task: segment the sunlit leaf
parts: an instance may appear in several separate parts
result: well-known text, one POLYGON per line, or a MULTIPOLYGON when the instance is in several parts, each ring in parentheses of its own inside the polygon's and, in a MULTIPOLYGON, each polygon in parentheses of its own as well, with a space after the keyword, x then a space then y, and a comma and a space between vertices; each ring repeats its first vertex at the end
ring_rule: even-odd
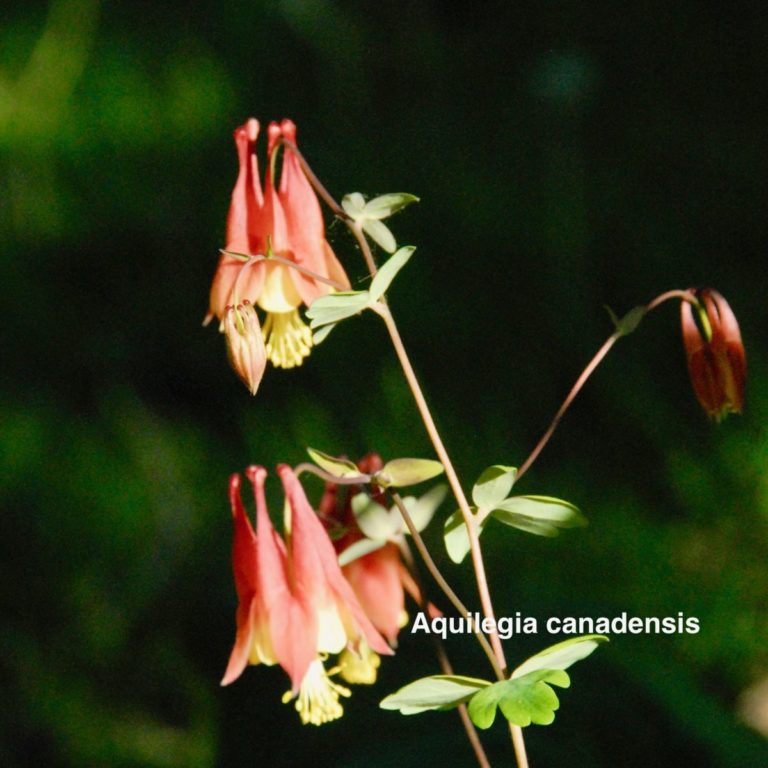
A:
POLYGON ((501 502, 509 495, 516 478, 516 468, 502 465, 493 465, 484 470, 473 487, 472 494, 473 501, 478 508, 489 510, 501 502))
POLYGON ((432 519, 438 507, 444 501, 448 490, 446 485, 437 485, 419 498, 407 497, 403 499, 410 514, 416 529, 420 532, 426 528, 432 519))
POLYGON ((559 529, 583 526, 587 524, 586 519, 575 505, 565 501, 551 497, 543 496, 519 496, 506 499, 496 505, 492 512, 492 516, 503 524, 538 535, 549 536, 557 536, 559 529))
POLYGON ((444 472, 443 464, 435 460, 412 458, 398 458, 387 462, 376 476, 376 482, 383 487, 400 487, 414 485, 432 479, 444 472))
POLYGON ((456 675, 438 675, 420 679, 409 684, 383 699, 380 704, 381 708, 389 710, 398 710, 405 715, 417 714, 425 711, 449 709, 467 701, 480 690, 490 685, 488 681, 456 675))
POLYGON ((313 333, 313 344, 316 346, 322 343, 328 336, 332 330, 336 327, 336 323, 331 323, 321 327, 313 333))
MULTIPOLYGON (((470 549, 470 544, 467 530, 461 510, 457 510, 446 519, 444 526, 444 537, 446 549, 450 558, 453 562, 458 564, 463 561, 470 549)), ((481 534, 489 518, 485 518, 478 526, 478 536, 481 534)), ((472 508, 473 513, 477 510, 472 508)))
POLYGON ((376 274, 373 278, 368 292, 370 296, 370 302, 376 302, 387 291, 392 281, 397 274, 408 261, 415 250, 414 246, 404 246, 397 250, 378 270, 376 274))
POLYGON ((363 215, 367 218, 374 219, 383 219, 388 217, 401 210, 409 204, 419 201, 419 198, 409 193, 389 193, 374 198, 365 205, 362 211, 363 215))
POLYGON ((365 536, 371 539, 386 541, 396 536, 401 532, 402 522, 398 509, 389 510, 363 493, 358 493, 351 499, 351 504, 358 526, 365 536))
POLYGON ((396 241, 394 236, 387 226, 380 221, 372 219, 362 219, 362 226, 365 233, 369 236, 384 250, 389 253, 393 253, 397 247, 396 241))
POLYGON ((354 291, 352 292, 341 292, 331 293, 316 299, 310 306, 306 313, 311 322, 310 327, 314 329, 324 325, 337 322, 359 313, 368 306, 370 299, 368 291, 354 291))
POLYGON ((357 466, 352 462, 345 459, 334 457, 316 449, 311 448, 307 448, 307 452, 314 463, 327 472, 337 477, 351 478, 352 477, 362 477, 361 473, 357 466))
POLYGON ((572 638, 549 647, 529 658, 516 668, 510 678, 515 679, 536 671, 547 669, 565 670, 574 663, 588 656, 602 643, 608 642, 609 638, 604 635, 594 634, 572 638))
POLYGON ((345 213, 353 219, 359 219, 366 205, 365 200, 362 194, 358 192, 354 192, 344 196, 341 203, 345 213))

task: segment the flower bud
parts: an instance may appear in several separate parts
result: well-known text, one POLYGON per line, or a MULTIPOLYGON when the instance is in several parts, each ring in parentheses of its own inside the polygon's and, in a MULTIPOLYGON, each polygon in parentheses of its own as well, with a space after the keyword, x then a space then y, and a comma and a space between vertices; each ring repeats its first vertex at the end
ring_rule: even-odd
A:
POLYGON ((691 381, 698 400, 708 415, 719 422, 730 413, 741 413, 743 406, 746 372, 746 358, 737 321, 729 305, 719 293, 712 289, 693 290, 699 302, 697 307, 685 300, 681 305, 681 317, 683 338, 691 381))
POLYGON ((231 306, 227 307, 224 325, 229 359, 234 370, 252 394, 256 394, 265 370, 267 359, 265 344, 257 314, 250 302, 245 301, 235 307, 231 306))

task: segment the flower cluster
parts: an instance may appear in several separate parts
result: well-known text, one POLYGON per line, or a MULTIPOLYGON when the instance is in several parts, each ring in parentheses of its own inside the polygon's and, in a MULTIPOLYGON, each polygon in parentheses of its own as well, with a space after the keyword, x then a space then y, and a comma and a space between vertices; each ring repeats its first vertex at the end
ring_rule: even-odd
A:
POLYGON ((254 395, 258 388, 267 360, 277 367, 290 368, 300 365, 312 348, 312 334, 299 315, 299 307, 335 289, 349 289, 349 281, 326 239, 320 205, 296 155, 296 126, 289 120, 269 123, 268 131, 268 162, 262 191, 255 147, 261 126, 253 117, 233 132, 239 159, 239 172, 233 192, 227 223, 226 246, 220 258, 211 289, 207 323, 215 316, 227 338, 230 360, 235 370, 254 395), (284 148, 279 184, 275 185, 274 176, 278 150, 284 148), (260 327, 255 307, 266 313, 264 325, 260 327))
POLYGON ((237 679, 248 664, 279 664, 290 677, 292 686, 283 701, 297 697, 295 706, 303 722, 317 725, 339 718, 343 712, 339 697, 349 695, 349 690, 330 678, 342 668, 325 669, 324 661, 332 654, 342 654, 355 662, 360 670, 359 678, 370 678, 371 654, 388 654, 392 651, 365 612, 348 581, 343 577, 331 539, 308 501, 301 485, 290 467, 280 464, 278 471, 287 499, 283 538, 279 536, 272 525, 266 505, 264 486, 267 473, 263 467, 251 467, 245 472, 254 488, 257 526, 255 532, 241 501, 239 474, 230 479, 230 499, 234 521, 233 564, 238 603, 236 640, 221 685, 226 685, 237 679))

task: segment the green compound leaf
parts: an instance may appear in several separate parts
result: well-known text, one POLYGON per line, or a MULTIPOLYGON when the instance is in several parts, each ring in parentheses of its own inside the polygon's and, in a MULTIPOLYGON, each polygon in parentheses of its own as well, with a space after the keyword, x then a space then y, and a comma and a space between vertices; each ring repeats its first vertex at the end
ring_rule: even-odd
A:
POLYGON ((593 634, 572 638, 549 647, 529 658, 516 668, 512 674, 511 679, 519 678, 540 670, 564 670, 568 668, 574 663, 589 656, 601 643, 609 642, 609 638, 605 635, 593 634))
POLYGON ((352 509, 359 527, 362 532, 367 538, 385 542, 400 534, 402 527, 402 520, 399 512, 396 507, 390 511, 363 493, 358 493, 351 500, 352 509))
POLYGON ((393 254, 397 247, 397 244, 394 236, 387 226, 378 220, 361 218, 363 231, 385 251, 393 254))
POLYGON ((320 297, 313 302, 306 313, 310 321, 310 328, 315 329, 328 324, 335 323, 359 313, 367 307, 370 302, 368 291, 352 291, 350 292, 336 292, 320 297))
POLYGON ((380 701, 381 709, 398 710, 405 715, 417 714, 430 710, 443 710, 452 708, 467 701, 484 688, 490 686, 489 681, 457 675, 437 675, 416 680, 380 701))
POLYGON ((493 465, 484 470, 473 487, 472 498, 475 505, 482 509, 491 509, 504 500, 509 494, 515 481, 517 468, 500 465, 493 465))
POLYGON ((559 701, 551 685, 567 688, 570 684, 570 679, 566 671, 554 669, 546 669, 533 672, 521 677, 492 684, 479 692, 469 701, 468 711, 471 719, 480 729, 487 729, 492 725, 499 707, 505 718, 513 724, 523 727, 532 724, 547 725, 553 722, 555 717, 554 713, 559 707, 559 701))
POLYGON ((404 246, 397 250, 378 270, 376 274, 373 278, 368 292, 369 294, 371 303, 377 301, 388 289, 392 281, 397 274, 408 261, 415 250, 415 246, 404 246))
POLYGON ((389 193, 377 197, 369 201, 362 210, 362 213, 365 218, 377 220, 386 218, 396 213, 412 203, 419 201, 419 198, 409 193, 389 193))
POLYGON ((388 542, 385 540, 377 540, 366 538, 356 541, 339 554, 338 559, 339 565, 343 567, 357 559, 377 550, 383 547, 388 542))
POLYGON ((316 449, 311 448, 307 448, 307 452, 313 462, 327 472, 337 477, 351 478, 354 477, 361 477, 361 483, 363 480, 361 473, 357 466, 352 462, 345 459, 334 457, 316 449))
POLYGON ((440 462, 433 460, 413 458, 399 458, 387 462, 376 476, 376 483, 382 487, 398 487, 414 485, 434 478, 444 472, 443 466, 440 462))
MULTIPOLYGON (((461 510, 457 510, 446 519, 444 526, 444 539, 447 552, 449 556, 454 563, 459 564, 463 561, 470 549, 469 537, 461 510)), ((479 525, 478 536, 481 535, 489 518, 486 517, 479 525)), ((473 514, 476 512, 476 508, 472 507, 473 514)))
POLYGON ((491 513, 493 517, 503 524, 537 535, 548 536, 558 536, 559 529, 583 526, 587 524, 586 519, 575 505, 556 498, 544 496, 520 496, 509 498, 497 504, 491 513))

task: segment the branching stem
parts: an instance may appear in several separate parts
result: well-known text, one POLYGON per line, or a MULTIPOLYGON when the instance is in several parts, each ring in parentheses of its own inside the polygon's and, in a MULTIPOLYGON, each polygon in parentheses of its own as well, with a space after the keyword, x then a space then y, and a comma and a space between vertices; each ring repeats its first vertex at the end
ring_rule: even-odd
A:
MULTIPOLYGON (((408 510, 399 494, 391 491, 391 496, 402 516, 417 549, 428 570, 437 584, 452 604, 463 617, 469 619, 471 615, 468 609, 452 589, 434 561, 412 519, 408 510)), ((474 634, 489 660, 498 679, 503 681, 504 677, 497 661, 494 652, 485 636, 480 629, 475 626, 475 621, 470 621, 474 634)))
MULTIPOLYGON (((562 418, 588 379, 619 338, 626 334, 617 329, 606 340, 579 376, 566 398, 558 410, 548 428, 531 453, 519 469, 516 477, 517 481, 526 473, 551 438, 558 426, 562 418)), ((698 300, 691 291, 674 289, 661 294, 645 305, 643 317, 668 300, 679 299, 698 306, 698 300)))
MULTIPOLYGON (((396 324, 384 297, 372 307, 383 319, 402 369, 427 432, 437 455, 445 470, 446 476, 467 528, 472 562, 483 614, 492 628, 488 635, 495 660, 494 671, 498 679, 504 680, 507 666, 503 647, 499 637, 479 539, 478 524, 472 512, 452 462, 440 435, 412 366, 396 324)), ((292 142, 284 141, 285 145, 295 152, 306 176, 318 194, 348 227, 356 239, 371 276, 375 276, 377 269, 370 247, 360 224, 349 217, 315 175, 307 162, 292 142)), ((529 768, 521 728, 510 724, 513 745, 518 768, 529 768)))
MULTIPOLYGON (((420 607, 425 614, 429 609, 429 598, 422 578, 407 541, 402 536, 398 544, 406 566, 419 591, 420 599, 420 607)), ((466 704, 461 704, 458 708, 458 712, 470 743, 475 753, 480 768, 490 768, 490 763, 485 752, 476 729, 469 716, 466 704)), ((449 659, 442 640, 438 634, 430 634, 442 673, 453 676, 454 670, 449 659)), ((405 508, 405 514, 404 518, 413 536, 414 530, 412 520, 409 525, 410 516, 405 508)), ((400 499, 398 506, 402 514, 404 508, 400 499)), ((414 541, 420 541, 420 536, 416 530, 417 539, 414 535, 414 541)))

